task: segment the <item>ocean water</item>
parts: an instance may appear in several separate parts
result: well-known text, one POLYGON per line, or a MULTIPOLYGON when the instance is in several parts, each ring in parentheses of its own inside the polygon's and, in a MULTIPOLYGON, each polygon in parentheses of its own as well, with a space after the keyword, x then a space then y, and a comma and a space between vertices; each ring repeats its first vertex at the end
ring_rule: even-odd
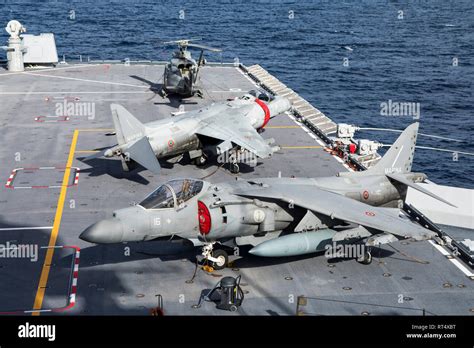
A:
MULTIPOLYGON (((55 34, 59 54, 77 58, 79 54, 95 59, 140 59, 167 60, 171 52, 156 43, 171 39, 201 37, 206 44, 224 49, 223 54, 207 54, 207 60, 233 62, 236 58, 245 65, 260 64, 334 120, 359 126, 402 129, 413 122, 414 115, 382 115, 381 108, 382 103, 415 103, 420 109, 420 132, 459 139, 461 143, 419 136, 418 145, 473 152, 474 112, 473 84, 474 78, 474 2, 470 0, 420 0, 400 1, 371 0, 225 1, 18 1, 0 0, 0 22, 3 26, 11 19, 17 19, 27 27, 29 33, 51 32, 55 34)), ((452 154, 419 149, 416 152, 413 170, 425 172, 435 183, 474 188, 474 156, 459 155, 456 162, 452 154)), ((358 137, 374 139, 386 144, 392 143, 397 134, 378 131, 359 131, 358 137)), ((1 32, 0 39, 3 43, 7 40, 7 32, 1 32)))

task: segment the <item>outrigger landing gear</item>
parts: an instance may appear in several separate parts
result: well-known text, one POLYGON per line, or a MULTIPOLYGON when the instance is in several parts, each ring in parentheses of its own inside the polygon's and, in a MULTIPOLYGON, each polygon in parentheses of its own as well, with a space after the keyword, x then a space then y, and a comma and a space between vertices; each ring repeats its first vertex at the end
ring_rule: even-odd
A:
POLYGON ((221 249, 212 250, 214 249, 214 243, 210 243, 203 246, 202 253, 203 257, 207 260, 210 261, 210 267, 211 265, 214 270, 221 270, 228 266, 228 256, 227 252, 221 249))
POLYGON ((130 168, 127 162, 128 162, 124 154, 123 156, 122 154, 121 158, 121 162, 123 171, 128 172, 130 171, 130 168))
POLYGON ((363 255, 358 258, 357 257, 357 262, 361 263, 362 264, 367 265, 371 263, 372 261, 372 257, 371 252, 369 248, 366 248, 363 254, 363 255))

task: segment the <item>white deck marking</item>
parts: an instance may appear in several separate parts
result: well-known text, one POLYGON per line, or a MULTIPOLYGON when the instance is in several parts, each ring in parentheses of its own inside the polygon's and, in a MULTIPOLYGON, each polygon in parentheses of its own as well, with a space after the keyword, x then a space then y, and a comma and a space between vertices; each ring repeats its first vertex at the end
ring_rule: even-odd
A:
POLYGON ((7 231, 24 230, 48 230, 53 228, 53 226, 48 226, 36 227, 32 226, 34 227, 25 227, 7 228, 0 228, 0 231, 7 231))
MULTIPOLYGON (((60 70, 73 69, 77 68, 92 67, 100 66, 102 64, 84 64, 82 65, 77 65, 64 67, 58 68, 49 68, 30 70, 33 71, 50 71, 52 72, 60 70)), ((0 78, 2 76, 16 75, 25 73, 23 72, 25 71, 21 72, 15 72, 0 74, 0 78)))
POLYGON ((23 73, 23 74, 42 77, 55 78, 69 80, 84 82, 89 82, 102 84, 113 85, 126 86, 130 87, 145 88, 149 89, 151 87, 147 86, 141 85, 136 85, 123 83, 104 81, 93 80, 87 79, 76 78, 70 77, 58 76, 42 74, 26 72, 23 73))
MULTIPOLYGON (((454 258, 450 258, 452 259, 447 259, 450 261, 467 276, 469 277, 473 277, 474 273, 470 271, 456 259, 454 258)), ((450 253, 446 251, 443 247, 430 240, 428 242, 433 245, 433 247, 441 253, 445 257, 450 255, 450 253)))
POLYGON ((28 95, 32 94, 33 95, 38 94, 36 95, 55 94, 154 94, 154 92, 150 91, 45 91, 43 92, 0 92, 0 96, 5 95, 28 95))

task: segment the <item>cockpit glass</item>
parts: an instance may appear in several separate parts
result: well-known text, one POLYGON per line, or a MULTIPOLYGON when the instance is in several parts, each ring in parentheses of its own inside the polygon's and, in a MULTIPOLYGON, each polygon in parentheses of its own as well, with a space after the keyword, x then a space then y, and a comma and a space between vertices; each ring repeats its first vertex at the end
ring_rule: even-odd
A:
POLYGON ((174 200, 172 192, 168 186, 163 185, 158 188, 141 202, 140 205, 147 209, 157 209, 170 208, 174 207, 174 200))
POLYGON ((202 191, 203 185, 202 181, 190 179, 171 180, 158 188, 141 202, 140 205, 147 209, 157 209, 174 208, 174 195, 176 198, 176 202, 178 206, 184 203, 202 191))

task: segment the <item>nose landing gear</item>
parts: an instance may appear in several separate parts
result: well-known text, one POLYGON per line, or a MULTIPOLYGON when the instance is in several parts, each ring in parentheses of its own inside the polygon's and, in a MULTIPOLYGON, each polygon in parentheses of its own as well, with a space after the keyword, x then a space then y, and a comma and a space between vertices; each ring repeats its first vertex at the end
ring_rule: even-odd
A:
POLYGON ((221 249, 214 249, 214 243, 210 243, 203 246, 202 253, 204 259, 210 262, 210 266, 215 270, 221 270, 227 267, 228 263, 228 254, 225 250, 221 249))

